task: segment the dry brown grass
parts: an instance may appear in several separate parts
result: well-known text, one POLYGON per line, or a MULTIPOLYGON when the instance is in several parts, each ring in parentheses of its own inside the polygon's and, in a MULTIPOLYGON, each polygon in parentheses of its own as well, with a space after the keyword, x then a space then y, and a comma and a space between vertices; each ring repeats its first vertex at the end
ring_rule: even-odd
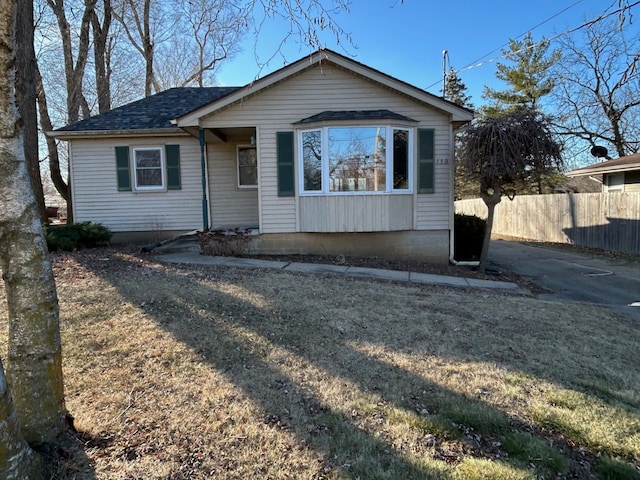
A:
MULTIPOLYGON (((154 259, 112 249, 55 256, 55 265, 61 308, 67 407, 75 417, 82 446, 61 463, 60 479, 334 479, 599 478, 608 478, 633 478, 640 462, 640 370, 638 360, 639 326, 600 307, 546 302, 520 296, 326 276, 158 264, 154 259)), ((6 302, 0 293, 1 340, 5 342, 6 302)))

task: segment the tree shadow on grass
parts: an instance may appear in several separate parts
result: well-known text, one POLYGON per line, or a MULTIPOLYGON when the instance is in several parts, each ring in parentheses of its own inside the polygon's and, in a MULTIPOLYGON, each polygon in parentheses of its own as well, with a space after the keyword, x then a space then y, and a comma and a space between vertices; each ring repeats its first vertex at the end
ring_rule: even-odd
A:
MULTIPOLYGON (((262 407, 265 425, 278 425, 294 433, 301 443, 310 446, 323 456, 327 471, 338 471, 347 478, 453 478, 445 462, 457 464, 463 456, 496 458, 505 456, 498 443, 517 429, 536 436, 542 433, 478 399, 448 388, 384 360, 384 350, 409 351, 421 343, 416 337, 408 345, 394 335, 394 330, 403 327, 401 319, 387 320, 386 329, 368 329, 367 322, 376 321, 372 311, 362 308, 360 318, 340 318, 340 301, 333 311, 313 310, 296 305, 296 299, 280 291, 284 286, 274 282, 265 288, 259 282, 278 280, 262 272, 254 273, 204 267, 198 268, 176 266, 166 276, 167 286, 162 292, 144 287, 144 276, 96 271, 136 306, 155 298, 153 311, 147 311, 162 328, 193 349, 262 407), (338 385, 335 392, 352 393, 351 405, 335 406, 320 389, 322 385, 305 383, 304 370, 319 371, 338 385), (395 445, 392 438, 378 434, 386 429, 367 424, 381 414, 380 422, 405 422, 418 433, 412 445, 395 445), (365 353, 359 345, 376 345, 380 354, 365 353), (426 457, 442 460, 442 468, 422 460, 426 457), (284 368, 293 361, 302 371, 284 368), (376 404, 391 405, 376 412, 376 404), (178 297, 176 291, 189 292, 178 297), (260 301, 251 300, 254 293, 260 301), (250 276, 254 283, 244 281, 250 276)), ((461 342, 445 355, 463 360, 480 360, 461 342)), ((565 441, 561 448, 568 459, 575 459, 594 454, 565 441)), ((309 297, 318 296, 318 303, 326 307, 333 303, 327 292, 308 291, 309 297)), ((577 462, 570 462, 574 473, 588 475, 577 462)), ((385 304, 385 283, 379 283, 380 303, 385 304)), ((514 468, 522 468, 522 461, 508 460, 514 468)), ((350 286, 357 288, 367 282, 351 280, 350 286)), ((130 264, 127 270, 135 273, 141 265, 130 264)), ((296 281, 307 282, 307 277, 297 276, 296 281)), ((509 359, 501 361, 509 368, 509 359)))

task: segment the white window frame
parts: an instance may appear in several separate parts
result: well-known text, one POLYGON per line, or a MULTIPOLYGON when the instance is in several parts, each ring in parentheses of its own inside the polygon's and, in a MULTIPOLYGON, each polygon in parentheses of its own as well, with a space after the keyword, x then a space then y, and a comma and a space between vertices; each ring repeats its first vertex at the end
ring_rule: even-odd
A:
POLYGON ((132 148, 134 185, 135 191, 162 191, 166 190, 166 164, 164 156, 164 148, 160 146, 141 146, 132 148), (161 185, 138 185, 138 176, 137 151, 158 151, 160 155, 161 185))
POLYGON ((258 173, 258 153, 256 145, 248 144, 239 144, 236 148, 236 168, 237 184, 237 188, 242 189, 257 189, 259 180, 258 173), (240 180, 240 149, 253 149, 256 154, 256 167, 255 165, 256 173, 256 185, 241 185, 240 180))
POLYGON ((415 141, 415 128, 402 125, 376 123, 374 124, 342 125, 338 124, 301 129, 297 131, 297 163, 299 192, 301 196, 336 195, 370 195, 409 194, 413 193, 415 154, 416 150, 415 141), (333 128, 371 128, 373 127, 385 128, 385 141, 390 147, 386 148, 386 159, 385 163, 386 173, 386 181, 385 190, 349 191, 330 191, 329 166, 329 130, 333 128), (303 136, 305 132, 321 131, 321 158, 322 185, 321 190, 308 191, 304 189, 304 175, 303 136), (406 189, 393 189, 393 134, 394 130, 408 131, 408 176, 406 189))

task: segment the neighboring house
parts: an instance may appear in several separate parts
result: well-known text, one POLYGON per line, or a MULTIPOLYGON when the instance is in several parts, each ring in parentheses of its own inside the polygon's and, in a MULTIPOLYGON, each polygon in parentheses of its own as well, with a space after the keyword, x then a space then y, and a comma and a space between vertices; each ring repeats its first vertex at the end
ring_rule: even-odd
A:
POLYGON ((567 176, 571 177, 586 176, 602 183, 602 192, 640 192, 640 153, 636 153, 631 155, 605 161, 568 172, 567 176))
POLYGON ((158 240, 197 229, 254 228, 260 233, 252 238, 252 252, 369 255, 418 258, 446 262, 453 251, 453 153, 454 131, 473 119, 473 112, 329 50, 321 50, 243 87, 174 88, 48 133, 68 142, 72 191, 75 221, 100 222, 114 231, 114 240, 158 240))

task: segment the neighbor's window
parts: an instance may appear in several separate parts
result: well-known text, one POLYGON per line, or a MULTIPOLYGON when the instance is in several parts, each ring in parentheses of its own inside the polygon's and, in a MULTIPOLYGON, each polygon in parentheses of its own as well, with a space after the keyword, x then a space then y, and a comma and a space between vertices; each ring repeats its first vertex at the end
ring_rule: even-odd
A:
POLYGON ((302 131, 300 135, 301 181, 302 193, 341 193, 410 191, 411 163, 410 159, 411 131, 407 129, 384 126, 371 126, 369 127, 327 127, 319 129, 302 131))
POLYGON ((138 190, 159 190, 165 188, 165 181, 164 177, 162 147, 151 147, 147 148, 133 148, 135 175, 135 188, 138 190))
POLYGON ((258 184, 257 161, 256 146, 238 146, 238 153, 237 157, 238 161, 238 186, 241 188, 255 188, 258 184))

